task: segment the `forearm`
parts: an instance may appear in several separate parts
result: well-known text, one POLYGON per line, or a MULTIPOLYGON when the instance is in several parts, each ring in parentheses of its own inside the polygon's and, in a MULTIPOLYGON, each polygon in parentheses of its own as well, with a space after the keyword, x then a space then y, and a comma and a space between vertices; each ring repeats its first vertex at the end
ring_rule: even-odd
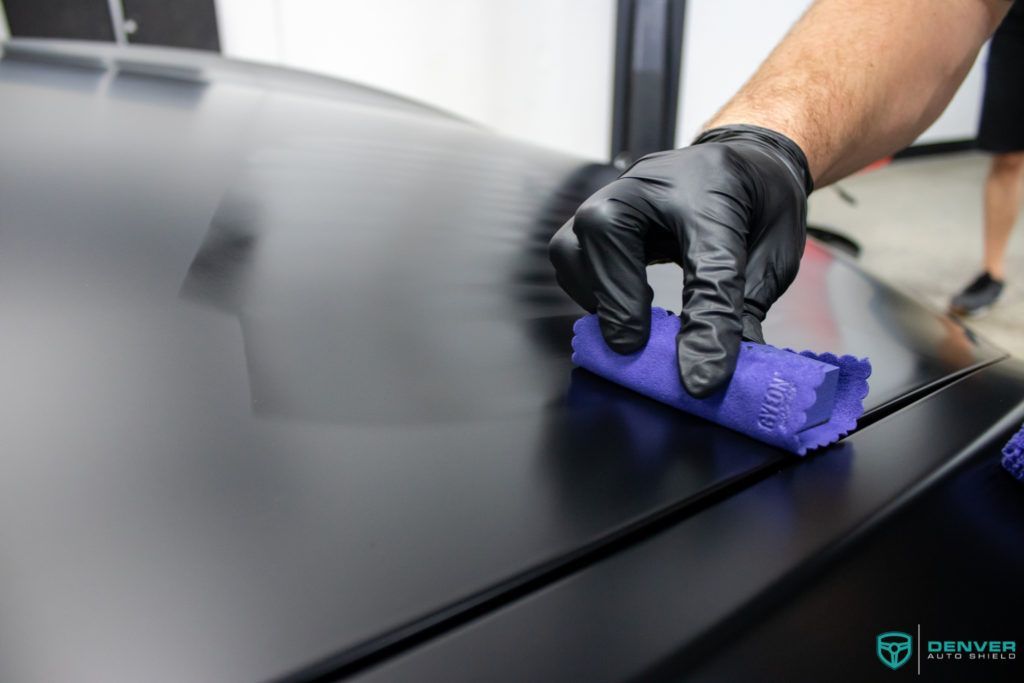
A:
POLYGON ((707 127, 745 122, 777 130, 794 140, 805 152, 817 187, 827 185, 910 143, 943 111, 966 75, 978 52, 1011 5, 1007 0, 817 0, 741 90, 714 118, 707 127))

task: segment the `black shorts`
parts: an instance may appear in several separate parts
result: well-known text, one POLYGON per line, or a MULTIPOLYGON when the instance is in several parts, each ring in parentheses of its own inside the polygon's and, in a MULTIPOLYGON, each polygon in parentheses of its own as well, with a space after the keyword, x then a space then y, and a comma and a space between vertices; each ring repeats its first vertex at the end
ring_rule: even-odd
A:
POLYGON ((1024 151, 1024 1, 1017 1, 992 38, 986 68, 986 77, 978 137, 978 144, 981 149, 993 152, 1009 152, 1024 151))

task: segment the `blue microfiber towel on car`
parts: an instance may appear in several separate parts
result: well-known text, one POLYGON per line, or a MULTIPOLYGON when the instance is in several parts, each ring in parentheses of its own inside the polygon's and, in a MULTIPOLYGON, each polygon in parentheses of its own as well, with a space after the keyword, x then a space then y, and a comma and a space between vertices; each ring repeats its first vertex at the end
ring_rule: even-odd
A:
POLYGON ((685 390, 679 378, 676 356, 676 338, 680 325, 679 318, 659 308, 653 308, 650 338, 645 348, 632 354, 620 355, 611 350, 603 340, 596 315, 585 316, 574 324, 573 362, 597 375, 664 403, 799 455, 834 442, 854 428, 863 411, 862 399, 867 396, 871 366, 867 359, 778 349, 768 345, 742 342, 734 376, 727 387, 704 399, 693 398, 685 390))
POLYGON ((1004 447, 1002 451, 1002 466, 1013 476, 1020 481, 1024 481, 1024 425, 1010 440, 1004 447))

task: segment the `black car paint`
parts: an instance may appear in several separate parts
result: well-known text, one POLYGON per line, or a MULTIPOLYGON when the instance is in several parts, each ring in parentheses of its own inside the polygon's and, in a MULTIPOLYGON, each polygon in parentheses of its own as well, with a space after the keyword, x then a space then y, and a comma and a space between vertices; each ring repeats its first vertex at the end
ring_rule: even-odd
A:
MULTIPOLYGON (((0 355, 3 365, 3 477, 0 481, 0 680, 298 680, 360 669, 502 605, 533 604, 557 583, 633 557, 652 532, 740 510, 725 529, 743 535, 741 493, 828 468, 829 490, 799 499, 811 520, 835 507, 827 491, 865 485, 846 464, 867 440, 874 460, 887 458, 880 432, 920 449, 926 424, 906 416, 938 402, 944 429, 969 440, 1013 411, 1014 370, 989 381, 985 366, 1007 367, 1002 353, 812 242, 797 282, 770 315, 765 334, 774 344, 869 356, 875 368, 866 424, 908 407, 805 463, 753 441, 676 413, 571 369, 568 343, 577 309, 558 289, 546 259, 546 240, 606 172, 598 166, 506 139, 424 106, 357 86, 185 52, 24 41, 6 47, 0 66, 0 355), (976 410, 949 392, 970 383, 992 409, 976 410)), ((922 456, 894 485, 909 486, 957 449, 922 456)), ((655 288, 674 296, 675 276, 662 272, 655 288)), ((566 614, 567 627, 588 621, 587 614, 566 614)), ((786 566, 804 555, 770 554, 786 566)), ((800 537, 805 549, 827 536, 800 537)), ((831 529, 841 537, 853 517, 831 529)))
MULTIPOLYGON (((726 681, 871 681, 889 673, 873 656, 875 634, 921 620, 941 614, 953 637, 994 637, 1022 639, 1018 609, 1024 602, 1024 586, 1008 582, 984 589, 986 622, 964 611, 942 612, 943 593, 927 590, 938 582, 975 587, 997 576, 1019 575, 1021 567, 1022 493, 1018 484, 998 468, 998 446, 1024 421, 1024 363, 1013 361, 989 367, 844 440, 842 444, 758 482, 697 515, 683 515, 676 524, 545 589, 382 664, 356 680, 377 681, 445 680, 726 681), (976 484, 968 493, 982 517, 962 525, 985 529, 987 535, 971 544, 943 538, 942 529, 956 528, 956 520, 945 521, 940 508, 919 500, 956 485, 949 482, 966 464, 985 468, 988 491, 976 484), (877 568, 853 587, 833 579, 823 592, 813 580, 826 569, 838 574, 851 563, 869 563, 857 553, 862 544, 877 545, 879 535, 904 548, 890 559, 905 563, 892 571, 896 585, 889 585, 877 568), (979 564, 956 554, 983 547, 990 562, 979 564), (829 595, 842 595, 848 609, 827 610, 829 595), (946 566, 933 564, 937 547, 953 562, 946 566), (767 635, 757 631, 765 621, 775 628, 767 635), (819 602, 812 617, 802 603, 819 602), (992 568, 991 557, 999 557, 1006 566, 992 568), (1000 498, 986 505, 994 487, 1000 498)), ((958 670, 970 680, 1019 680, 1019 669, 1012 665, 1000 669, 958 670)), ((873 565, 885 567, 886 559, 874 550, 873 565)), ((945 514, 962 515, 954 506, 945 514)))

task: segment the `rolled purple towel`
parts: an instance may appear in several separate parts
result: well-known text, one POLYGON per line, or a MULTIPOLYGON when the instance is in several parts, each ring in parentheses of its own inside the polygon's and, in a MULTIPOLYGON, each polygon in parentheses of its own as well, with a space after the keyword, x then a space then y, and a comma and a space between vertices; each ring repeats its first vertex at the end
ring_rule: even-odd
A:
POLYGON ((867 359, 804 351, 800 353, 749 342, 742 342, 735 372, 728 386, 708 398, 696 399, 687 393, 679 378, 676 356, 676 338, 680 324, 679 318, 659 308, 652 308, 651 336, 644 349, 629 355, 620 355, 610 349, 602 337, 596 315, 585 316, 574 324, 573 362, 596 374, 651 398, 799 455, 836 441, 854 428, 863 411, 862 401, 867 394, 871 366, 867 359))
POLYGON ((1024 425, 1010 440, 1004 447, 1002 451, 1002 466, 1013 476, 1020 481, 1024 481, 1024 425))

